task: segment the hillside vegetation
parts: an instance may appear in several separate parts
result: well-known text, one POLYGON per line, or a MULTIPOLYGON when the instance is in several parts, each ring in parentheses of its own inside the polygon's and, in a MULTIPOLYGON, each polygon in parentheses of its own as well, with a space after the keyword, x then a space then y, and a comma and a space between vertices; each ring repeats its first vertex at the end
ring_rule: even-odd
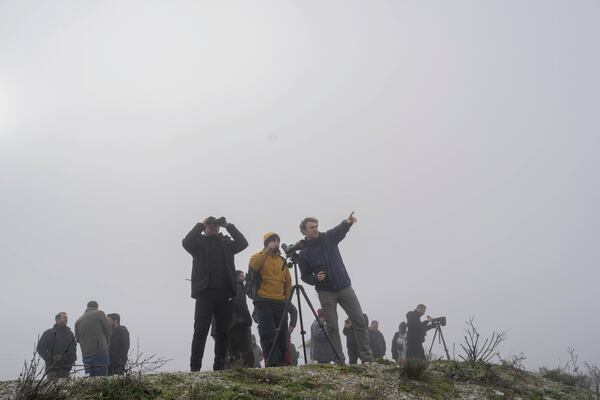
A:
MULTIPOLYGON (((412 365, 402 368, 385 362, 354 366, 314 365, 295 367, 260 369, 237 369, 215 372, 185 373, 163 373, 122 377, 92 378, 78 378, 60 382, 57 389, 45 395, 41 393, 29 398, 50 399, 88 399, 97 400, 120 399, 169 399, 174 400, 229 399, 395 399, 595 399, 596 395, 589 390, 537 374, 502 365, 478 363, 462 363, 451 361, 435 361, 427 365, 412 365)), ((17 383, 13 381, 1 383, 0 392, 2 398, 19 398, 15 390, 17 383)))

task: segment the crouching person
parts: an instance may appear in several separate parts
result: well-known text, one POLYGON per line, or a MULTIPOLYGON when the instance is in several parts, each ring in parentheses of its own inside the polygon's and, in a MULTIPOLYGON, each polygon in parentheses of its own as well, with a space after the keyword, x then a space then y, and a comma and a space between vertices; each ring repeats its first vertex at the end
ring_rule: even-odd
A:
POLYGON ((37 348, 38 353, 45 363, 45 367, 46 375, 49 380, 60 378, 68 377, 77 358, 75 337, 71 330, 67 325, 68 319, 67 313, 61 312, 55 316, 55 325, 43 333, 38 343, 37 348))
POLYGON ((264 246, 263 250, 253 255, 250 260, 249 267, 258 272, 261 278, 261 283, 254 300, 254 305, 258 320, 258 328, 261 345, 265 359, 265 367, 286 365, 287 341, 288 331, 287 316, 284 312, 286 302, 290 294, 291 288, 291 277, 284 258, 280 254, 280 237, 275 233, 270 232, 264 235, 264 246), (283 323, 275 344, 275 338, 279 324, 283 318, 283 323))

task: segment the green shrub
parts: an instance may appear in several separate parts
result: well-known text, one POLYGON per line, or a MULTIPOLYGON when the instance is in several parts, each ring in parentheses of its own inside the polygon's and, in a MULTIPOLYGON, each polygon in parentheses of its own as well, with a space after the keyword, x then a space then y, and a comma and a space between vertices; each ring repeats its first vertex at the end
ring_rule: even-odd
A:
POLYGON ((162 392, 158 387, 141 377, 134 378, 126 376, 121 376, 117 377, 110 377, 91 380, 85 386, 85 399, 91 399, 129 400, 133 399, 140 400, 149 400, 154 399, 160 396, 162 392))
POLYGON ((559 368, 550 369, 542 367, 540 370, 540 374, 544 377, 553 381, 561 383, 569 386, 573 386, 588 387, 588 383, 587 378, 583 375, 575 375, 564 372, 559 368))

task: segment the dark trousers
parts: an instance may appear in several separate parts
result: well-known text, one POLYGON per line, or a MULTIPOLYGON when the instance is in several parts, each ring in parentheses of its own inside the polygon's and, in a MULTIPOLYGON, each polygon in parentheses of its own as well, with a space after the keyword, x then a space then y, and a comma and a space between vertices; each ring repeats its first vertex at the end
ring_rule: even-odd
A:
POLYGON ((412 341, 408 341, 407 344, 407 351, 406 358, 409 359, 420 359, 425 360, 426 358, 422 342, 417 342, 414 340, 412 341))
POLYGON ((349 363, 351 365, 356 365, 358 360, 358 351, 357 346, 348 346, 347 349, 348 353, 349 363))
POLYGON ((235 366, 241 362, 244 367, 248 367, 250 368, 254 366, 254 357, 251 342, 251 330, 246 323, 240 323, 229 329, 228 336, 228 344, 229 364, 230 368, 235 366))
POLYGON ((194 333, 192 343, 190 363, 191 371, 200 371, 202 364, 202 360, 205 348, 207 338, 213 316, 215 320, 215 350, 213 370, 219 370, 223 369, 225 361, 227 349, 227 330, 232 317, 233 307, 229 297, 223 290, 217 289, 207 289, 201 293, 196 299, 194 321, 194 333))
POLYGON ((255 309, 257 312, 259 322, 258 327, 261 345, 265 360, 265 367, 274 366, 281 366, 286 365, 285 358, 287 350, 287 342, 288 330, 287 315, 284 315, 285 302, 263 300, 255 303, 255 309), (283 323, 277 341, 274 346, 276 331, 283 316, 283 323), (273 349, 270 359, 267 359, 272 347, 273 349))

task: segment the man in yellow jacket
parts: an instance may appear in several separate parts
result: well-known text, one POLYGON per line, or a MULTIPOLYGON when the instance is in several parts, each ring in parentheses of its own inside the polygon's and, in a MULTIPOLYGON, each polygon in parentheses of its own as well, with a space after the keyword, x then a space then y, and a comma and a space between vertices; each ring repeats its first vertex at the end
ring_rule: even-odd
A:
POLYGON ((252 256, 249 263, 249 267, 258 272, 261 277, 261 283, 254 300, 255 312, 258 318, 258 327, 261 345, 265 359, 265 366, 279 366, 286 365, 285 356, 287 349, 287 340, 288 328, 287 317, 284 313, 285 303, 290 295, 291 287, 291 276, 284 259, 281 255, 279 248, 280 244, 280 237, 275 233, 269 232, 264 235, 264 249, 252 256), (277 341, 273 348, 277 329, 282 318, 283 322, 277 341), (266 360, 272 347, 273 349, 270 359, 266 360))

